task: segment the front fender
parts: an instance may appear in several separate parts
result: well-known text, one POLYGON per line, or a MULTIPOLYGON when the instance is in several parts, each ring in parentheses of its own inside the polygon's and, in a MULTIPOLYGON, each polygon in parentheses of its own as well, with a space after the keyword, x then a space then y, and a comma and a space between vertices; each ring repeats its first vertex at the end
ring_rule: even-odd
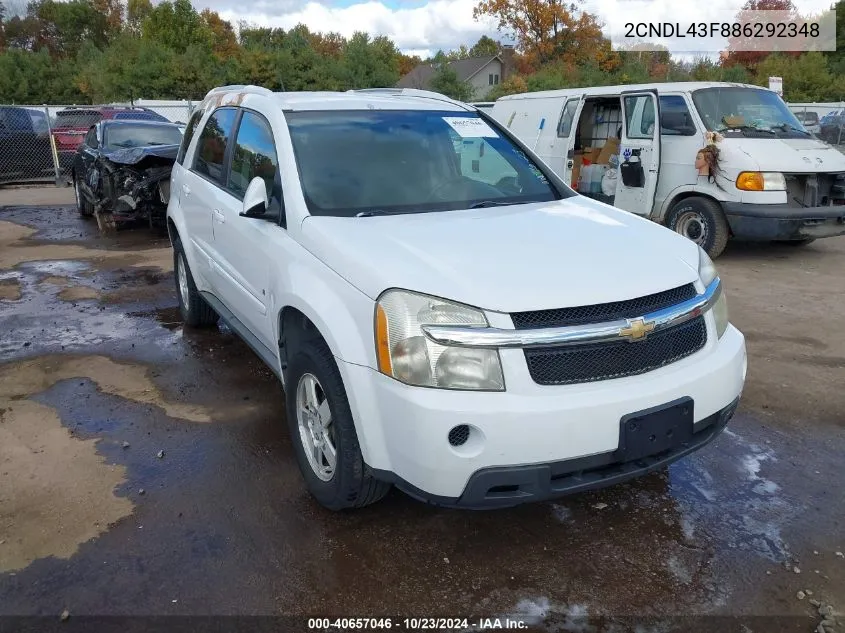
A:
POLYGON ((685 194, 697 194, 714 199, 718 202, 727 202, 738 201, 738 198, 731 196, 728 192, 721 190, 713 184, 709 183, 701 184, 688 184, 677 187, 668 194, 659 208, 655 208, 652 213, 650 219, 660 224, 664 224, 667 216, 672 207, 679 198, 685 194))
POLYGON ((302 249, 300 258, 288 263, 284 270, 284 283, 280 283, 274 302, 275 314, 274 332, 276 340, 280 340, 282 311, 286 308, 294 308, 306 316, 319 331, 335 358, 343 381, 363 457, 366 463, 376 468, 389 467, 384 434, 379 422, 370 415, 372 404, 366 401, 369 396, 368 385, 359 383, 357 389, 348 370, 354 366, 376 367, 374 332, 374 301, 302 249))
POLYGON ((290 262, 285 271, 286 281, 276 294, 277 318, 274 324, 276 339, 280 340, 281 314, 285 307, 294 308, 304 314, 317 328, 329 347, 333 355, 342 361, 372 367, 376 366, 373 325, 374 313, 374 302, 322 263, 314 259, 307 263, 301 260, 290 262))

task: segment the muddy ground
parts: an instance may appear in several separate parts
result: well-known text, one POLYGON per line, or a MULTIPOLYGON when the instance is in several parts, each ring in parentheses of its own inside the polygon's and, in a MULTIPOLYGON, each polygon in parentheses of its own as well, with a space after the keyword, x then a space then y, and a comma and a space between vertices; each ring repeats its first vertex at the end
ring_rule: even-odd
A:
MULTIPOLYGON (((719 440, 663 472, 603 491, 503 511, 471 512, 431 508, 394 491, 381 503, 353 513, 333 514, 318 507, 306 493, 297 470, 285 424, 282 389, 256 356, 224 326, 211 331, 184 330, 177 310, 169 244, 165 237, 140 228, 104 238, 69 206, 69 190, 0 192, 0 267, 0 615, 46 616, 38 624, 86 622, 86 631, 98 628, 84 616, 127 615, 511 616, 535 630, 633 630, 635 619, 652 618, 649 630, 815 631, 822 619, 818 607, 845 610, 845 338, 842 323, 845 292, 845 238, 826 239, 804 248, 733 244, 717 263, 727 285, 732 321, 746 334, 749 352, 748 382, 738 414, 719 440), (685 625, 676 616, 702 616, 685 625), (600 628, 587 617, 608 617, 600 628)), ((277 630, 308 630, 305 619, 274 621, 277 630)))

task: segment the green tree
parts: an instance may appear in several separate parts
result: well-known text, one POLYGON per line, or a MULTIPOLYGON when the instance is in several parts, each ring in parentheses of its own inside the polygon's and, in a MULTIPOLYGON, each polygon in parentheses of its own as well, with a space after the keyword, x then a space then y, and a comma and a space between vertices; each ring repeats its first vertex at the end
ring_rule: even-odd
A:
POLYGON ((206 26, 201 16, 192 6, 189 0, 166 0, 153 8, 142 24, 142 32, 145 39, 158 43, 178 53, 184 53, 190 46, 205 46, 211 49, 214 37, 212 32, 206 26))
POLYGON ((441 64, 435 72, 430 81, 430 85, 433 90, 454 99, 465 102, 470 101, 475 98, 474 92, 471 86, 465 82, 459 80, 457 73, 447 64, 441 64))
POLYGON ((142 32, 142 26, 145 21, 153 11, 153 6, 150 0, 127 0, 127 12, 125 28, 130 33, 139 37, 142 32))
POLYGON ((345 45, 342 56, 345 69, 347 88, 358 88, 387 87, 394 86, 400 77, 398 67, 399 53, 392 41, 381 35, 371 41, 368 35, 362 32, 356 32, 345 45))
POLYGON ((784 99, 788 101, 803 102, 839 100, 843 93, 843 79, 839 76, 834 76, 829 70, 826 57, 820 52, 807 52, 798 57, 781 54, 772 54, 758 64, 755 83, 767 86, 769 76, 783 76, 784 92, 784 99))
POLYGON ((498 55, 501 49, 500 43, 486 35, 484 35, 469 49, 469 56, 474 57, 491 56, 498 55))

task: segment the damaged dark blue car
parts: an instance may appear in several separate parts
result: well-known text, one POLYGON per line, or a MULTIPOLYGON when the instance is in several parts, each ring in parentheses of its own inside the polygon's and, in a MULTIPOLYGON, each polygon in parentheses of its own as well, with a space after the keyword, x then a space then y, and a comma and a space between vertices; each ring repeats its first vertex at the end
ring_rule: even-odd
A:
POLYGON ((153 227, 163 227, 170 193, 170 176, 182 139, 182 131, 176 124, 141 120, 103 120, 91 127, 77 151, 70 174, 75 191, 77 206, 81 215, 96 218, 101 231, 110 231, 121 225, 143 222, 153 227))

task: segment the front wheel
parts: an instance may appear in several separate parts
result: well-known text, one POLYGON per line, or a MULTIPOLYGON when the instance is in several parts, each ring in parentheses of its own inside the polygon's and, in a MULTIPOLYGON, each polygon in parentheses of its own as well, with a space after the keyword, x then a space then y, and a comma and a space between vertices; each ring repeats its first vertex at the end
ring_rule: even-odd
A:
POLYGON ((81 185, 77 176, 74 173, 73 178, 73 183, 77 209, 82 217, 91 217, 93 214, 93 206, 85 197, 81 189, 81 185))
POLYGON ((729 237, 729 229, 727 221, 719 204, 711 199, 697 196, 693 196, 680 201, 671 208, 666 224, 669 228, 695 242, 706 252, 711 259, 716 259, 724 250, 729 237))
POLYGON ((293 353, 286 374, 286 412, 292 442, 299 467, 310 493, 324 507, 334 511, 369 505, 381 499, 390 490, 390 485, 374 478, 364 462, 344 386, 334 358, 325 343, 318 338, 302 342, 293 353))

